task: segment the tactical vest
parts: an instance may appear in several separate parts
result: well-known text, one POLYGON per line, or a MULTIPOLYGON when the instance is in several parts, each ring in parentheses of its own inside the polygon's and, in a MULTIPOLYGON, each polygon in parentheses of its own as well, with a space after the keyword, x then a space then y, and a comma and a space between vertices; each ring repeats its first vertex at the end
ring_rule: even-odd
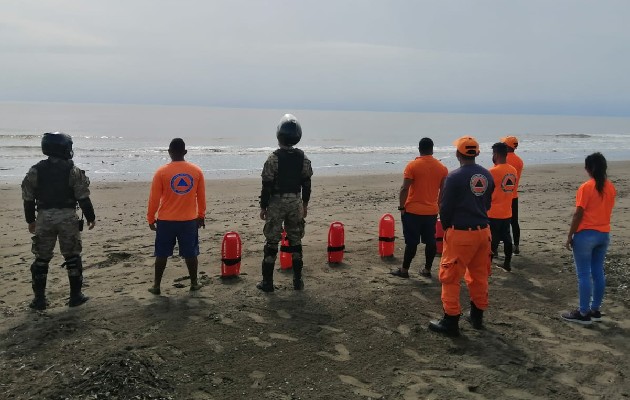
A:
POLYGON ((304 161, 304 153, 298 149, 279 149, 274 152, 278 159, 278 171, 274 187, 273 193, 300 193, 302 180, 302 172, 304 161))
POLYGON ((69 182, 70 171, 74 165, 72 161, 52 162, 49 160, 43 160, 34 166, 37 171, 37 205, 38 209, 45 209, 76 208, 76 201, 72 187, 70 187, 69 182))

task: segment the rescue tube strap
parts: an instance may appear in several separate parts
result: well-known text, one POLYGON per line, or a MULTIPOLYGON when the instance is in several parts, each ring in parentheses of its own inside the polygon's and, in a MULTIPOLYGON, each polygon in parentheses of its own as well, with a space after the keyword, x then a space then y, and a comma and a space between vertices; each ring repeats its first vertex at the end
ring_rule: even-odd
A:
POLYGON ((285 252, 292 252, 292 246, 282 245, 280 247, 280 251, 285 252))
POLYGON ((395 237, 385 237, 379 236, 379 241, 388 242, 393 242, 395 241, 395 237))
POLYGON ((434 239, 438 242, 442 242, 443 241, 443 237, 439 237, 434 239))
POLYGON ((285 246, 287 245, 281 245, 280 248, 281 251, 289 253, 295 253, 293 252, 301 253, 302 251, 302 246, 301 244, 299 245, 291 245, 285 246))
POLYGON ((342 251, 345 250, 345 245, 341 245, 343 246, 328 246, 327 251, 330 252, 342 251))
POLYGON ((223 258, 221 260, 226 266, 230 266, 235 265, 241 262, 241 257, 237 257, 239 258, 233 258, 229 259, 223 258))

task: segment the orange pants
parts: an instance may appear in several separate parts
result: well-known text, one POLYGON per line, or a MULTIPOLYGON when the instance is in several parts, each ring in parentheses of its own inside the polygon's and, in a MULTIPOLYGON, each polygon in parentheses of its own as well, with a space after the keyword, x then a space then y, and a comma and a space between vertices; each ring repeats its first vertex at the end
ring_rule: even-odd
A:
POLYGON ((460 295, 460 285, 462 277, 465 277, 471 299, 477 308, 484 310, 488 307, 488 279, 491 269, 491 230, 487 227, 483 229, 469 230, 457 230, 450 228, 445 232, 443 241, 444 247, 439 270, 439 278, 442 285, 442 292, 441 297, 445 314, 453 316, 461 314, 460 295))

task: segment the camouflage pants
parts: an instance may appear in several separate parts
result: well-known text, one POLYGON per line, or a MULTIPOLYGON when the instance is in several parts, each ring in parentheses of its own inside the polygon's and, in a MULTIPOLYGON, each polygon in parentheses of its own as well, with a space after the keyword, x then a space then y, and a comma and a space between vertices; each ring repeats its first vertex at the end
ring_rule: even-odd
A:
POLYGON ((270 200, 270 203, 267 209, 267 216, 263 231, 266 239, 267 243, 279 243, 281 239, 283 227, 286 232, 288 240, 291 246, 301 245, 301 241, 305 232, 305 222, 303 216, 303 207, 300 195, 288 194, 284 195, 273 195, 270 200))
POLYGON ((38 211, 35 236, 32 237, 32 252, 38 259, 49 260, 53 257, 53 251, 58 237, 61 254, 66 258, 75 255, 80 255, 82 251, 82 243, 79 228, 79 220, 74 209, 50 209, 38 211))

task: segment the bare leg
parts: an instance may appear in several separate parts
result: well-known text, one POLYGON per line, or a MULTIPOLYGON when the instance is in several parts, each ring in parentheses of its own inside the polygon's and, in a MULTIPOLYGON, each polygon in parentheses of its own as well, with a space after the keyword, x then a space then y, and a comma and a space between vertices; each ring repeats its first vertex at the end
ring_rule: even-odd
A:
POLYGON ((160 286, 163 275, 167 262, 167 257, 156 257, 155 262, 155 274, 154 283, 153 287, 149 289, 149 293, 150 292, 157 295, 161 294, 160 286))
POLYGON ((195 291, 200 289, 202 287, 198 283, 198 277, 197 273, 198 269, 198 260, 197 256, 192 258, 186 258, 185 260, 188 270, 191 282, 190 291, 195 291))

